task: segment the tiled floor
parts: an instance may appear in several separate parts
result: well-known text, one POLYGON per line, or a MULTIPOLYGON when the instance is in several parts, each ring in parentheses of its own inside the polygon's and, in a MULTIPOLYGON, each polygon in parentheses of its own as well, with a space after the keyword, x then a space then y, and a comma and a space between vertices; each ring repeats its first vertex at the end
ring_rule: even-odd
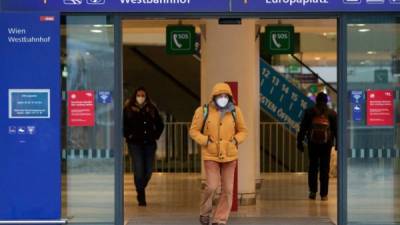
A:
MULTIPOLYGON (((336 204, 336 180, 331 178, 330 187, 329 201, 325 202, 308 200, 307 195, 308 191, 306 174, 262 174, 263 184, 257 195, 257 204, 253 206, 240 206, 238 212, 232 213, 230 224, 235 225, 243 224, 266 225, 319 225, 336 223, 336 215, 337 211, 336 204)), ((165 174, 155 173, 148 189, 148 206, 144 208, 137 206, 135 193, 131 175, 125 175, 125 219, 129 225, 144 225, 151 224, 155 225, 174 224, 178 225, 183 224, 193 225, 197 224, 198 210, 200 195, 200 176, 197 174, 165 174)))

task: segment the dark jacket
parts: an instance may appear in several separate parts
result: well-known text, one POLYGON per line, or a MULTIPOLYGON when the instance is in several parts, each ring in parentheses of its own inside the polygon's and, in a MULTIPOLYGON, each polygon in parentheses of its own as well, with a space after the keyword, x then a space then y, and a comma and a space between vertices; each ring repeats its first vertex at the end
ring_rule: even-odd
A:
MULTIPOLYGON (((307 109, 304 114, 300 125, 300 130, 298 134, 297 141, 298 143, 302 143, 305 137, 307 137, 308 143, 309 145, 310 143, 310 136, 312 125, 312 120, 316 115, 318 111, 318 110, 315 109, 316 105, 314 107, 307 109)), ((336 112, 326 107, 327 112, 325 112, 328 117, 331 137, 329 138, 328 145, 333 146, 337 137, 337 116, 336 112)))
POLYGON ((124 108, 124 116, 123 114, 124 122, 124 136, 127 142, 133 144, 140 144, 153 143, 160 138, 164 128, 164 124, 159 114, 158 110, 152 103, 147 103, 141 108, 135 105, 129 105, 124 108))

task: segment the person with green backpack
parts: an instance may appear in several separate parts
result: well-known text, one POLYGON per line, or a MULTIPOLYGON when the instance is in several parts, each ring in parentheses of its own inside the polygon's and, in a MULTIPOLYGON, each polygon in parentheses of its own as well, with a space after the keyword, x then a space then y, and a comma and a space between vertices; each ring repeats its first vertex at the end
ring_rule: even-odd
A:
POLYGON ((245 141, 248 134, 244 119, 240 108, 234 105, 232 93, 229 85, 225 83, 219 83, 214 86, 211 97, 210 102, 198 108, 195 112, 189 132, 191 137, 202 147, 202 156, 206 177, 206 186, 202 193, 200 211, 200 223, 203 225, 209 225, 210 221, 214 225, 224 225, 227 223, 232 204, 234 175, 238 157, 238 145, 245 141), (213 198, 221 182, 221 194, 215 210, 213 210, 212 205, 213 198), (214 211, 214 216, 210 215, 214 211))

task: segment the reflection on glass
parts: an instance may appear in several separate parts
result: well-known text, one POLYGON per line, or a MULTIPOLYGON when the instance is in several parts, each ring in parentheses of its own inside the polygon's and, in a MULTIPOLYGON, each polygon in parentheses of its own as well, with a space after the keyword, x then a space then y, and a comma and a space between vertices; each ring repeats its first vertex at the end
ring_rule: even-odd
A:
POLYGON ((394 18, 369 17, 368 20, 355 19, 347 25, 348 38, 348 66, 347 71, 348 89, 347 140, 346 147, 348 151, 348 220, 349 224, 400 224, 400 189, 399 128, 400 116, 399 112, 400 46, 400 23, 394 18))
POLYGON ((114 83, 114 29, 108 16, 66 16, 62 31, 63 32, 62 61, 63 93, 64 112, 63 133, 63 217, 68 218, 73 223, 99 223, 114 224, 114 162, 112 145, 115 140, 113 133, 114 125, 114 104, 112 98, 114 83), (68 119, 67 99, 70 91, 92 91, 95 95, 95 121, 94 126, 69 126, 68 119), (98 94, 103 91, 110 94, 108 101, 103 101, 98 94))

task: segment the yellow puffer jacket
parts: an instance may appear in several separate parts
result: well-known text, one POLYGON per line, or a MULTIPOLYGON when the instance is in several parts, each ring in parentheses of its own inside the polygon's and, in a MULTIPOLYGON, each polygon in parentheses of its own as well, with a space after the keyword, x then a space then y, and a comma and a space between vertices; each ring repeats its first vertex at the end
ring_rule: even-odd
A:
POLYGON ((236 114, 236 122, 231 112, 226 112, 221 119, 221 114, 216 107, 212 99, 216 96, 222 94, 227 94, 233 96, 229 85, 223 83, 219 83, 214 86, 210 102, 208 108, 208 116, 204 128, 204 133, 201 133, 203 122, 203 106, 199 107, 195 112, 190 129, 190 135, 196 142, 202 146, 202 156, 203 160, 209 160, 219 162, 228 162, 237 160, 238 156, 238 149, 236 144, 242 143, 246 138, 248 133, 245 124, 242 112, 241 112, 240 108, 235 106, 236 114))

